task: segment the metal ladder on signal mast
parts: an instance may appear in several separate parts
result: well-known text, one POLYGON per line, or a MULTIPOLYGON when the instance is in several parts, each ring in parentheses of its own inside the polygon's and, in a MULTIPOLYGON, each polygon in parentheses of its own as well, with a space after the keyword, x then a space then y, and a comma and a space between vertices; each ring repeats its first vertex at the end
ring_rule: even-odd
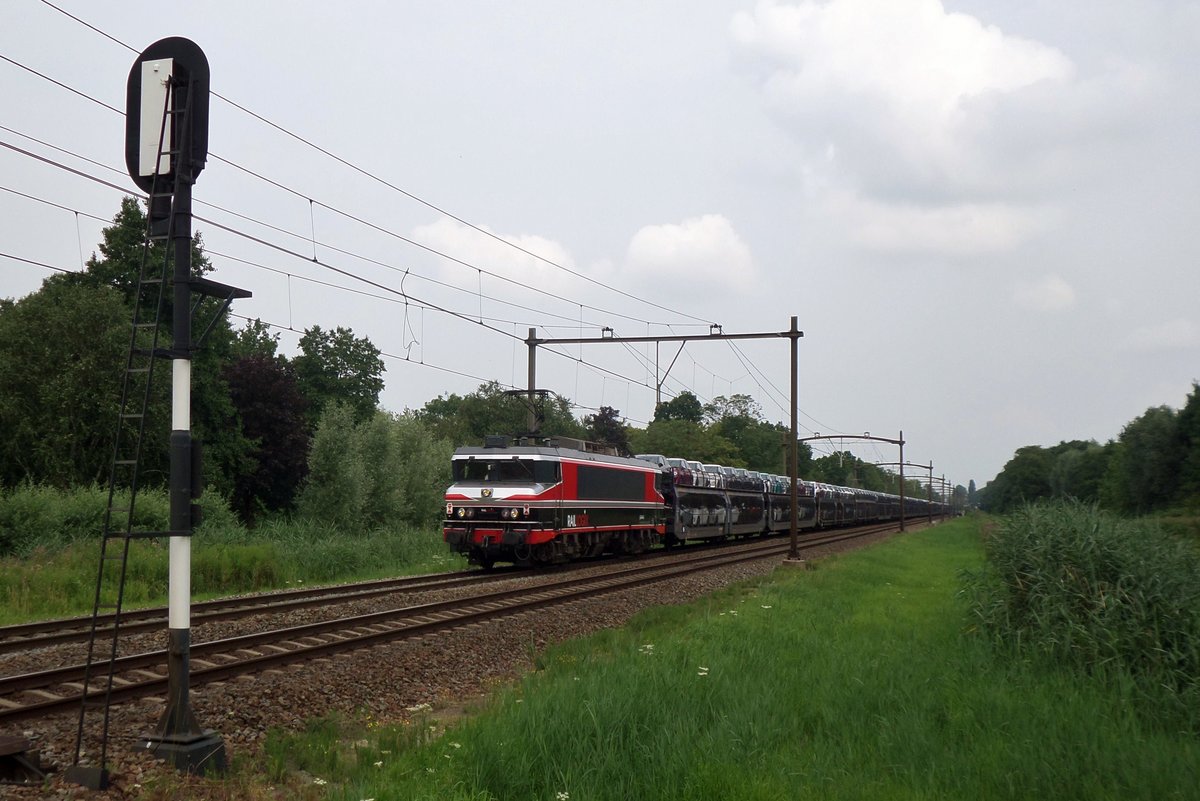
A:
MULTIPOLYGON (((120 398, 108 484, 107 503, 102 526, 99 563, 90 626, 73 762, 66 772, 67 779, 95 790, 108 787, 107 756, 108 735, 127 568, 131 543, 134 539, 170 536, 170 531, 135 530, 135 507, 139 486, 139 470, 146 433, 147 415, 153 393, 156 362, 176 357, 176 351, 160 346, 167 281, 172 266, 167 248, 157 275, 149 263, 152 240, 169 238, 174 215, 169 215, 166 227, 155 230, 156 210, 170 209, 171 193, 151 191, 147 206, 147 225, 137 283, 134 289, 131 337, 122 377, 120 398), (97 715, 101 720, 96 754, 86 754, 84 744, 90 734, 86 724, 97 715), (80 764, 85 756, 95 757, 93 765, 80 764)), ((164 108, 162 132, 167 130, 166 119, 186 115, 187 109, 164 108)), ((177 151, 164 150, 160 134, 159 162, 163 156, 178 157, 177 151)), ((155 190, 163 183, 157 173, 154 177, 155 190)))

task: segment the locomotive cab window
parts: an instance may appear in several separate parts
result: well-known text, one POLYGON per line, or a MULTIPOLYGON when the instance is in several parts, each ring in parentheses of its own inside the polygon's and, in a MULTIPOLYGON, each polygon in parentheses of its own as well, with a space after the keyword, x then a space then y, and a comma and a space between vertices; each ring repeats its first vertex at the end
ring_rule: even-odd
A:
POLYGON ((453 477, 455 481, 505 482, 520 483, 556 483, 561 481, 559 463, 550 461, 527 459, 501 459, 490 459, 454 460, 453 465, 453 477))

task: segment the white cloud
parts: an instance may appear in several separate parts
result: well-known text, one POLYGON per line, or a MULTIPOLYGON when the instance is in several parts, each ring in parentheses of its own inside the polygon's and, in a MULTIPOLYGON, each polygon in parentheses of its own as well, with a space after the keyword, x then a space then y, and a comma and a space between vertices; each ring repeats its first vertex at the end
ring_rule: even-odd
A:
POLYGON ((1200 329, 1190 320, 1179 318, 1135 329, 1126 340, 1124 345, 1127 350, 1145 352, 1194 349, 1200 346, 1200 329))
POLYGON ((753 14, 738 12, 731 25, 735 41, 774 59, 778 65, 775 77, 803 92, 822 93, 833 88, 888 98, 899 108, 901 104, 917 105, 913 112, 929 117, 946 116, 961 99, 993 90, 1010 91, 1048 78, 1061 80, 1072 72, 1070 61, 1057 50, 1029 40, 1010 36, 965 14, 947 12, 940 0, 837 0, 821 4, 807 0, 793 6, 761 1, 753 14))
POLYGON ((630 278, 642 285, 662 287, 664 282, 682 289, 737 291, 755 280, 755 270, 750 250, 737 233, 728 219, 718 214, 708 214, 700 217, 688 219, 679 224, 648 225, 636 232, 629 245, 625 266, 630 278))
POLYGON ((1072 286, 1057 274, 1049 274, 1035 281, 1023 281, 1018 284, 1014 292, 1014 301, 1018 306, 1032 311, 1049 312, 1061 311, 1072 308, 1075 304, 1075 292, 1072 286))
MULTIPOLYGON (((944 190, 976 175, 986 164, 974 146, 978 137, 996 123, 997 105, 977 103, 982 99, 1010 96, 1051 85, 1062 88, 1072 80, 1075 68, 1064 53, 1040 43, 1008 35, 965 14, 947 12, 940 0, 837 0, 822 4, 807 0, 794 6, 762 1, 753 12, 738 12, 731 23, 733 40, 762 72, 760 80, 770 109, 817 154, 826 154, 830 143, 835 143, 843 164, 868 191, 886 193, 913 181, 944 190)), ((1020 114, 1020 104, 1002 106, 1006 112, 1020 114)))
POLYGON ((970 15, 948 11, 940 0, 805 0, 791 5, 764 0, 752 11, 735 14, 730 31, 743 63, 756 73, 768 110, 804 147, 807 199, 858 247, 882 254, 935 254, 953 258, 1012 250, 1055 221, 1054 206, 1044 201, 1047 188, 1080 170, 1079 143, 1099 134, 1077 119, 1104 120, 1099 130, 1119 127, 1110 96, 1102 103, 1104 80, 1078 81, 1074 64, 1060 49, 1006 33, 970 15))
POLYGON ((952 258, 1011 250, 1045 227, 1047 215, 1043 212, 1003 203, 969 203, 942 205, 921 205, 914 203, 886 203, 863 198, 847 193, 830 193, 827 206, 846 236, 863 249, 879 253, 939 255, 952 258))

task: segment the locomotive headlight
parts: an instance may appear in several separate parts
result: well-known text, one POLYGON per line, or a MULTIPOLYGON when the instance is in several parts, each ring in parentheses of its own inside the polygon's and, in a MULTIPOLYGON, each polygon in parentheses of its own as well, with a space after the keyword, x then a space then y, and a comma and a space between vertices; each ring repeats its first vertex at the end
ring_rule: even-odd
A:
POLYGON ((459 507, 456 511, 456 516, 460 519, 466 517, 466 509, 463 507, 459 507))

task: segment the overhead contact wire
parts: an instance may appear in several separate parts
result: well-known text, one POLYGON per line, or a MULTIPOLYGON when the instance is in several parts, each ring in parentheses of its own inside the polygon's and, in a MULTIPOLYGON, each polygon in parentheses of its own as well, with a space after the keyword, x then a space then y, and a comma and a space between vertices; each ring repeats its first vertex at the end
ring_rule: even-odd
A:
MULTIPOLYGON (((351 169, 396 191, 466 226, 549 265, 592 283, 609 289, 625 297, 636 300, 640 300, 650 306, 703 323, 707 322, 702 318, 651 302, 614 288, 555 262, 507 240, 429 202, 354 164, 227 98, 216 92, 211 93, 238 109, 351 169)), ((390 288, 319 261, 315 258, 308 259, 287 249, 208 219, 198 217, 196 218, 234 234, 245 237, 294 256, 311 261, 355 280, 359 280, 391 293, 396 293, 390 288)), ((2 59, 24 70, 124 117, 124 112, 117 108, 10 58, 0 55, 2 59)), ((0 145, 38 160, 47 163, 127 194, 135 194, 122 187, 45 158, 39 155, 0 141, 0 145)), ((209 154, 214 158, 243 170, 282 189, 315 202, 320 203, 304 195, 221 157, 214 154, 209 154)), ((125 47, 133 52, 138 52, 131 47, 93 26, 68 13, 51 3, 41 0, 48 6, 125 47)), ((388 233, 392 233, 335 208, 320 204, 330 210, 388 233)), ((469 321, 470 318, 448 309, 430 303, 429 308, 469 321)), ((588 366, 628 382, 628 378, 603 368, 589 364, 588 366)), ((484 327, 507 336, 507 332, 479 322, 484 327)), ((647 321, 613 312, 614 315, 641 322, 647 321)), ((570 354, 565 354, 546 348, 551 352, 571 359, 570 354)), ((527 289, 536 290, 519 282, 512 282, 527 289)), ((648 384, 634 381, 633 383, 650 388, 648 384)), ((478 269, 474 265, 466 265, 478 269)))
MULTIPOLYGON (((653 302, 611 286, 530 250, 467 220, 369 171, 229 98, 215 91, 210 91, 213 96, 283 134, 322 154, 353 171, 477 232, 548 265, 627 298, 670 313, 704 323, 712 321, 653 302)), ((45 4, 132 52, 138 52, 128 44, 60 8, 47 0, 41 0, 45 4)))

